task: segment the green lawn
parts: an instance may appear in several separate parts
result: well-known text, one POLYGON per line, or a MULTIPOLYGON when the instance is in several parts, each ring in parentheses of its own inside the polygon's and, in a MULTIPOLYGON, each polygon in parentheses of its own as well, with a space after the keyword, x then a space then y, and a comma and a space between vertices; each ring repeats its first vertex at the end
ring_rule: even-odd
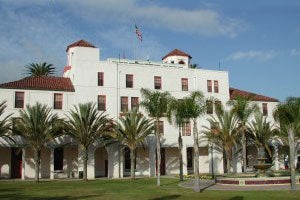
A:
POLYGON ((186 199, 190 200, 195 199, 204 199, 206 200, 213 199, 222 200, 220 199, 236 200, 259 199, 273 199, 271 200, 280 199, 284 200, 293 199, 300 199, 300 191, 295 192, 287 191, 245 191, 241 192, 235 191, 209 191, 207 190, 201 193, 195 193, 191 190, 178 187, 178 181, 175 179, 169 179, 163 178, 161 187, 156 187, 156 179, 139 179, 135 181, 127 180, 98 180, 85 182, 81 181, 44 181, 38 184, 30 181, 0 181, 0 199, 16 199, 21 200, 26 199, 67 200, 96 199, 108 199, 119 200, 128 199, 141 200, 145 199, 154 200, 181 199, 186 199))

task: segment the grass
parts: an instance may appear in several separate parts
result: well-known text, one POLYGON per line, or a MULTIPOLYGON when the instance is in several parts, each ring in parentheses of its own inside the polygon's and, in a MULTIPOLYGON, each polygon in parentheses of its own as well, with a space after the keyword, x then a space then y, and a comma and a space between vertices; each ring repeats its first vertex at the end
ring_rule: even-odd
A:
POLYGON ((182 199, 203 199, 207 200, 214 199, 221 200, 225 199, 230 200, 264 199, 282 199, 286 200, 291 199, 299 199, 300 191, 293 192, 289 191, 211 191, 207 190, 201 193, 196 193, 191 190, 178 187, 178 179, 171 179, 163 178, 161 187, 156 187, 156 178, 146 179, 146 178, 133 181, 129 180, 97 180, 85 182, 81 181, 71 181, 67 180, 63 181, 44 181, 38 184, 31 181, 0 181, 0 200, 10 199, 21 200, 31 199, 36 200, 40 199, 51 200, 81 200, 86 199, 90 200, 95 199, 106 199, 121 200, 132 199, 136 200, 145 199, 153 200, 182 199))

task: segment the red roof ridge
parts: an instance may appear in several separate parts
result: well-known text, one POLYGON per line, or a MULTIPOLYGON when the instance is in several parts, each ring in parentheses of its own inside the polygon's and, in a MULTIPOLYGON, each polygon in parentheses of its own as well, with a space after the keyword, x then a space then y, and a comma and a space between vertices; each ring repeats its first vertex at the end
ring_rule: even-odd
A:
POLYGON ((190 58, 191 60, 192 57, 190 55, 183 51, 178 49, 175 49, 173 50, 163 57, 162 59, 163 61, 166 57, 173 56, 185 56, 190 58))
POLYGON ((87 47, 96 48, 94 45, 86 41, 81 39, 81 40, 78 41, 71 44, 67 46, 66 53, 70 48, 75 47, 87 47))
POLYGON ((0 88, 9 89, 15 89, 32 90, 36 90, 57 91, 61 91, 74 92, 75 90, 70 78, 65 77, 45 76, 37 76, 35 77, 26 77, 22 79, 15 81, 0 84, 0 88))
POLYGON ((279 100, 274 98, 258 94, 250 92, 244 90, 236 89, 231 87, 229 88, 230 100, 234 100, 238 97, 246 97, 250 98, 255 101, 259 101, 272 102, 279 102, 279 100))

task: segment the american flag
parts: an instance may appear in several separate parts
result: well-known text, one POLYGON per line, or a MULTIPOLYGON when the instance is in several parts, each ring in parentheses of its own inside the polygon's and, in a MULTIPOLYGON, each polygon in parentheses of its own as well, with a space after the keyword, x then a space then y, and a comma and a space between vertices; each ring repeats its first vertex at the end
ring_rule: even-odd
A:
POLYGON ((142 41, 142 33, 139 28, 138 28, 136 24, 135 25, 135 30, 137 37, 138 38, 141 43, 142 41))

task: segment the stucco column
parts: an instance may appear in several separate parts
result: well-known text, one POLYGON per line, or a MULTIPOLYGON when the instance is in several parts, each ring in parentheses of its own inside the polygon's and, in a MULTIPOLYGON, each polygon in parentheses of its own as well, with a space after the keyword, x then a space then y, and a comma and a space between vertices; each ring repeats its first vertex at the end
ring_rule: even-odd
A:
POLYGON ((156 175, 156 145, 155 138, 154 136, 150 136, 149 139, 148 149, 149 151, 149 177, 155 177, 156 175))
POLYGON ((106 147, 106 149, 108 153, 108 178, 118 178, 119 176, 119 154, 118 147, 119 149, 119 144, 115 143, 117 144, 111 144, 110 146, 106 147))
POLYGON ((279 153, 278 148, 278 144, 275 144, 274 147, 274 156, 275 166, 275 170, 279 170, 279 155, 278 151, 279 153))
POLYGON ((26 158, 26 148, 24 148, 26 147, 22 148, 22 175, 21 179, 24 180, 25 180, 26 176, 25 172, 26 158))
POLYGON ((50 151, 50 179, 54 179, 54 148, 51 148, 50 151))
POLYGON ((181 153, 182 152, 183 167, 183 174, 186 175, 187 175, 187 148, 186 144, 183 143, 182 149, 181 153))

